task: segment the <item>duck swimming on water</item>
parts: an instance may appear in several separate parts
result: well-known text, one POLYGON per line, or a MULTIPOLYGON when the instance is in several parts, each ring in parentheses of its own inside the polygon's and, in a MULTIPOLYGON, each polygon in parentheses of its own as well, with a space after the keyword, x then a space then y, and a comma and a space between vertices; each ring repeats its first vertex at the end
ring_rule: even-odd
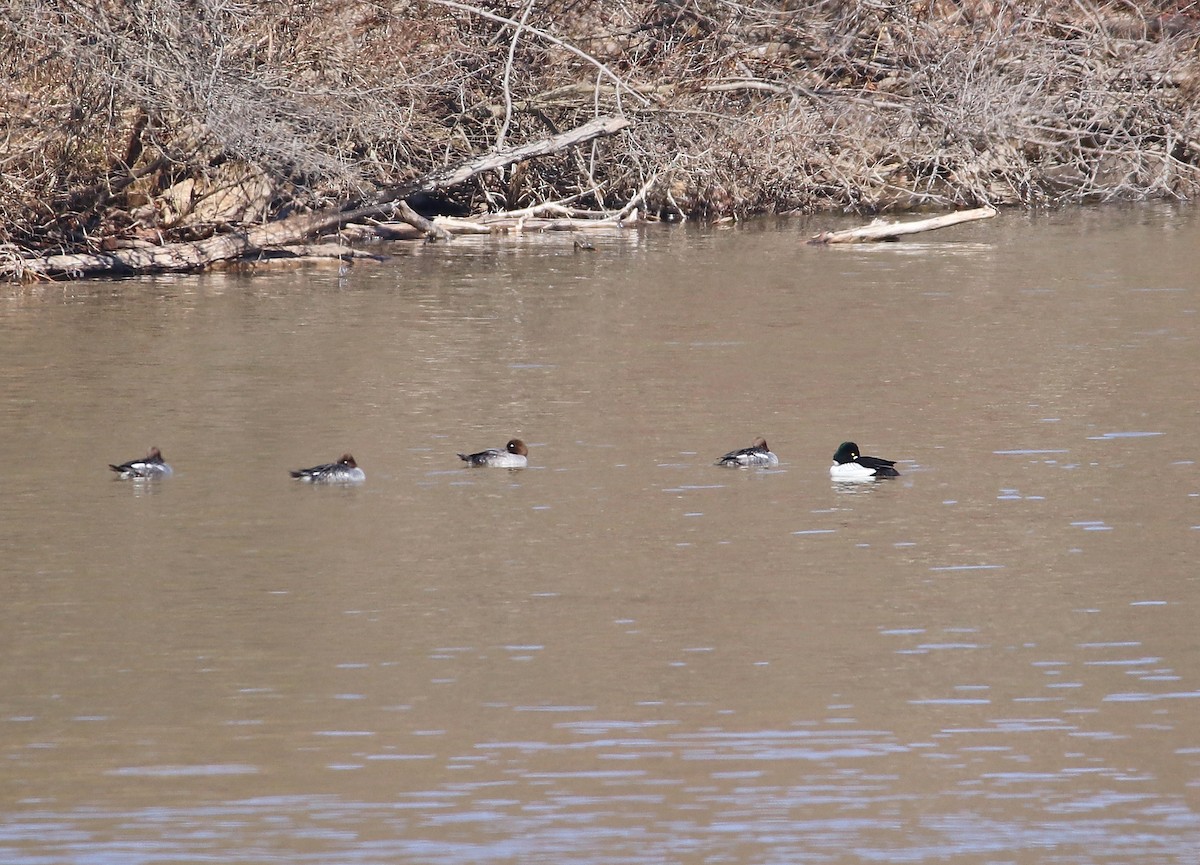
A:
POLYGON ((504 468, 523 468, 527 466, 527 447, 521 439, 513 438, 506 443, 504 449, 493 448, 470 454, 457 453, 458 457, 473 467, 482 466, 504 468))
POLYGON ((123 479, 153 478, 170 476, 173 472, 171 466, 165 462, 158 447, 151 447, 147 457, 131 460, 118 465, 110 464, 110 469, 115 472, 123 479))
POLYGON ((293 478, 309 483, 357 483, 365 480, 365 473, 357 464, 354 457, 347 452, 336 462, 319 465, 289 472, 293 478))
POLYGON ((728 452, 714 463, 719 466, 736 467, 759 466, 775 466, 779 462, 776 454, 771 452, 765 438, 761 437, 756 438, 751 446, 728 452))
POLYGON ((835 480, 862 480, 870 478, 899 476, 899 472, 894 467, 896 461, 861 455, 857 443, 848 441, 841 444, 833 457, 833 463, 830 469, 831 478, 835 480))

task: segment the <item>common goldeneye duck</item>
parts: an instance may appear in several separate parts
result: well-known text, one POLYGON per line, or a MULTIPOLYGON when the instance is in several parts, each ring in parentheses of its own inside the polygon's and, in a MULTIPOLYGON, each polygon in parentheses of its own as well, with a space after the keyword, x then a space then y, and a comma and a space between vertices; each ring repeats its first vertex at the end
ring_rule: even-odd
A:
POLYGON ((337 462, 315 466, 290 472, 292 477, 309 483, 357 483, 365 480, 365 473, 357 464, 353 456, 347 453, 342 456, 337 462))
POLYGON ((110 469, 118 474, 120 478, 125 479, 150 478, 170 476, 173 472, 171 466, 164 461, 159 448, 153 446, 146 457, 129 461, 119 465, 109 464, 110 469))
POLYGON ((522 440, 514 438, 508 441, 503 450, 494 448, 471 454, 458 453, 458 457, 473 467, 480 466, 507 468, 523 468, 527 466, 527 447, 522 440))
POLYGON ((889 477, 898 476, 899 472, 894 468, 895 461, 861 455, 855 442, 843 442, 833 457, 833 464, 830 469, 831 477, 835 480, 859 480, 877 477, 889 477))
POLYGON ((744 466, 773 466, 778 464, 778 458, 769 448, 765 438, 757 437, 752 446, 729 452, 714 463, 719 466, 739 467, 744 466))

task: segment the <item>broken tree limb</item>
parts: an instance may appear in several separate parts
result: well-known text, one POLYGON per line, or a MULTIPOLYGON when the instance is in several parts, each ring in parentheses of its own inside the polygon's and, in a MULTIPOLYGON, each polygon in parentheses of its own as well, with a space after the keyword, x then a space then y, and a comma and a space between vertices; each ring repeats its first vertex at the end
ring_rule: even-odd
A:
POLYGON ((0 261, 0 277, 23 279, 56 278, 77 278, 90 275, 199 271, 215 263, 253 256, 265 249, 283 247, 302 242, 320 233, 355 221, 395 215, 404 199, 419 192, 427 193, 457 185, 481 173, 545 155, 621 131, 631 123, 623 117, 602 116, 571 130, 536 142, 487 154, 450 168, 433 172, 417 182, 396 189, 376 202, 354 208, 334 208, 313 213, 296 215, 280 221, 246 227, 198 241, 110 251, 102 254, 68 254, 0 261))
POLYGON ((612 135, 626 128, 632 122, 623 117, 602 116, 573 129, 530 144, 491 153, 451 168, 429 174, 401 195, 390 195, 390 199, 406 198, 418 192, 429 193, 458 185, 481 173, 506 167, 517 162, 553 153, 601 137, 612 135))
POLYGON ((904 223, 891 223, 877 220, 865 226, 833 232, 823 232, 810 239, 809 244, 827 244, 850 243, 890 240, 901 236, 939 229, 966 222, 994 218, 997 214, 996 209, 989 206, 904 223))
POLYGON ((344 261, 365 259, 375 261, 385 261, 386 257, 350 247, 343 244, 332 243, 292 244, 277 250, 269 249, 263 251, 263 258, 271 261, 292 260, 337 260, 344 261))
POLYGON ((420 215, 405 201, 397 202, 396 209, 397 215, 401 221, 405 222, 423 232, 428 241, 448 241, 452 239, 451 233, 444 228, 437 225, 432 221, 420 215))

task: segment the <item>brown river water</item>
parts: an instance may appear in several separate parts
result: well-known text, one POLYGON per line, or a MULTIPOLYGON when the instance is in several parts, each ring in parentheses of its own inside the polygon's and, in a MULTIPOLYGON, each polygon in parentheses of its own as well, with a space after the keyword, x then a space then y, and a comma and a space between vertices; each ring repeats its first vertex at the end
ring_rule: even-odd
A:
POLYGON ((597 238, 595 252, 574 251, 567 235, 396 246, 385 264, 0 289, 0 861, 7 865, 196 863, 1195 863, 1200 860, 1200 216, 1188 208, 1109 208, 1042 215, 1015 213, 894 244, 814 249, 804 238, 850 220, 766 221, 724 229, 664 226, 597 238), (842 439, 899 462, 900 478, 847 486, 830 482, 829 460, 842 439), (333 460, 350 450, 368 475, 360 487, 311 487, 290 480, 287 470, 333 460), (529 442, 529 469, 465 469, 454 453, 501 445, 515 435, 529 442), (176 471, 160 483, 120 481, 105 466, 142 455, 156 444, 176 471), (782 462, 772 470, 718 469, 712 460, 764 434, 782 462))

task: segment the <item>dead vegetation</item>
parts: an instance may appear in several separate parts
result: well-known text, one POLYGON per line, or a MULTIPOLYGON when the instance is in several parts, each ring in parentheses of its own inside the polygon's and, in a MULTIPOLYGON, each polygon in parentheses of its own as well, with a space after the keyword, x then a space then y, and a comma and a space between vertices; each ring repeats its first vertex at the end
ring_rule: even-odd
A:
POLYGON ((0 260, 204 239, 235 227, 313 210, 363 207, 447 165, 554 135, 605 114, 632 121, 622 134, 477 176, 444 194, 436 206, 461 214, 524 208, 548 202, 607 213, 637 202, 657 214, 703 218, 836 207, 871 211, 1158 197, 1193 198, 1200 189, 1200 8, 1186 0, 1147 2, 825 0, 821 2, 702 0, 396 0, 155 0, 14 0, 0 27, 0 260))

